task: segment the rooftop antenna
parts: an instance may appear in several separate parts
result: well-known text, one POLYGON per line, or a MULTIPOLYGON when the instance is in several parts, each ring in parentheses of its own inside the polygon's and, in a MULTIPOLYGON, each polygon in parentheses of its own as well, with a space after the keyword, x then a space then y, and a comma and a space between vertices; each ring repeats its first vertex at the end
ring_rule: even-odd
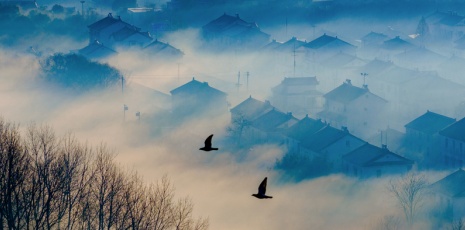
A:
POLYGON ((366 77, 368 74, 364 72, 359 74, 362 76, 363 76, 363 85, 366 85, 366 77))
POLYGON ((237 88, 238 93, 239 92, 239 88, 241 84, 240 83, 240 71, 238 71, 237 82, 236 86, 237 88))
POLYGON ((249 73, 247 70, 246 75, 246 87, 248 93, 249 87, 249 73))

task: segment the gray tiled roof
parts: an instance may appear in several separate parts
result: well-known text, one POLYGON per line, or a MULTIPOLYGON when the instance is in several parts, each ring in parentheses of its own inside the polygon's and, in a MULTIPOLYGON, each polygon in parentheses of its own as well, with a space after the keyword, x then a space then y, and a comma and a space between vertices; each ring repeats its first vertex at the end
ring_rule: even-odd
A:
POLYGON ((432 191, 441 193, 450 197, 465 197, 465 171, 461 169, 460 169, 455 172, 436 182, 429 187, 433 190, 432 191))
POLYGON ((450 125, 439 132, 439 134, 447 137, 461 141, 465 141, 465 118, 462 118, 462 119, 450 125))
POLYGON ((380 148, 376 146, 367 143, 363 145, 349 153, 343 156, 344 160, 353 164, 365 167, 387 165, 412 165, 414 162, 390 151, 386 148, 380 148), (384 161, 378 162, 377 160, 384 157, 388 157, 389 159, 388 161, 384 161))
POLYGON ((425 133, 429 134, 433 134, 438 132, 449 125, 455 122, 456 120, 452 118, 442 115, 429 111, 426 112, 426 113, 418 117, 407 124, 404 126, 409 129, 413 129, 425 133))

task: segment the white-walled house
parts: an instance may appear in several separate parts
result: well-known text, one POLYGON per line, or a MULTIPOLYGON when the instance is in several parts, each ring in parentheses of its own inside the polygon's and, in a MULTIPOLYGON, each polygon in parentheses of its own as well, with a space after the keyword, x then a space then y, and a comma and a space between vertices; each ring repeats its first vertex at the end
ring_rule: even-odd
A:
POLYGON ((332 166, 332 170, 337 172, 342 170, 342 157, 343 155, 352 151, 365 143, 365 141, 351 134, 344 126, 342 130, 329 126, 331 125, 327 125, 323 128, 322 128, 313 134, 312 135, 304 136, 301 141, 299 147, 299 153, 311 157, 320 157, 326 159, 332 166))
POLYGON ((228 104, 227 99, 227 94, 217 89, 212 87, 206 82, 197 81, 194 77, 191 81, 174 89, 170 91, 171 95, 172 105, 172 114, 175 116, 180 116, 181 118, 200 114, 207 115, 214 115, 221 114, 227 112, 227 108, 228 104))
POLYGON ((440 144, 440 153, 444 160, 444 164, 446 168, 454 168, 463 167, 465 160, 465 118, 461 119, 443 129, 439 132, 440 144))
POLYGON ((449 220, 457 220, 465 217, 465 172, 463 169, 459 169, 440 180, 432 184, 430 188, 436 207, 434 210, 436 215, 445 218, 449 220))
POLYGON ((349 128, 352 132, 358 136, 367 137, 372 135, 377 132, 377 130, 384 128, 383 115, 387 109, 388 102, 384 99, 370 92, 370 91, 366 85, 362 88, 353 86, 350 80, 346 80, 343 84, 324 95, 326 101, 325 103, 324 110, 316 114, 319 118, 335 127, 340 127, 344 126, 349 128))
POLYGON ((284 144, 285 140, 284 131, 299 121, 291 113, 284 113, 274 108, 273 109, 252 121, 249 127, 246 131, 246 135, 251 143, 267 142, 280 144, 284 144))
POLYGON ((414 163, 413 161, 403 157, 388 150, 386 144, 381 147, 382 148, 366 143, 364 145, 343 156, 343 171, 345 174, 363 179, 373 177, 380 177, 385 175, 400 174, 408 172, 412 167, 414 163))
POLYGON ((314 114, 318 112, 322 109, 323 103, 322 97, 323 93, 317 90, 319 82, 316 77, 285 77, 283 81, 278 85, 272 88, 272 96, 271 101, 275 107, 283 111, 288 111, 292 112, 298 116, 303 116, 306 114, 314 114))
POLYGON ((305 117, 289 128, 283 133, 286 137, 286 142, 287 148, 289 153, 300 153, 300 149, 302 144, 303 139, 308 136, 310 136, 314 134, 326 126, 319 118, 318 120, 311 118, 307 115, 305 117))
POLYGON ((274 108, 269 101, 261 101, 254 98, 250 95, 247 99, 243 101, 231 109, 230 108, 231 116, 231 122, 237 121, 238 119, 242 119, 246 120, 250 122, 254 120, 260 116, 270 111, 274 108))
POLYGON ((443 159, 440 153, 440 143, 439 132, 456 121, 455 119, 436 113, 429 111, 411 121, 405 125, 406 133, 404 144, 410 155, 423 167, 431 168, 432 167, 440 167, 437 163, 443 159))

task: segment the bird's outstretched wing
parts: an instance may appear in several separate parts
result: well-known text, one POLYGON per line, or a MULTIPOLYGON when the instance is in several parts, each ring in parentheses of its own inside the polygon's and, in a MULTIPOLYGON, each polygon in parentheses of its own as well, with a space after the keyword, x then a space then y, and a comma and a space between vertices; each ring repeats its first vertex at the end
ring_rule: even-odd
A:
POLYGON ((212 140, 213 134, 211 134, 205 141, 205 147, 207 148, 211 148, 212 144, 212 140))
POLYGON ((267 177, 265 177, 263 181, 261 183, 258 188, 258 194, 265 195, 266 191, 267 181, 267 177))

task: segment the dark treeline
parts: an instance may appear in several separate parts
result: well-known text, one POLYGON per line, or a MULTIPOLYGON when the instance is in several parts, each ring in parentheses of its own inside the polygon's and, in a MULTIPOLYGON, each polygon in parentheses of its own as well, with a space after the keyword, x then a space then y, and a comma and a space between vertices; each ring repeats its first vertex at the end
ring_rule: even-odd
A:
POLYGON ((88 32, 87 25, 88 25, 97 20, 98 16, 94 14, 89 14, 84 17, 82 15, 76 14, 65 15, 58 13, 60 11, 33 10, 26 12, 22 12, 18 6, 10 5, 3 5, 0 3, 0 31, 0 44, 7 46, 11 46, 20 45, 24 42, 31 40, 42 34, 60 36, 67 36, 77 41, 83 41, 88 39, 88 32))
POLYGON ((174 189, 165 175, 157 184, 146 185, 137 173, 123 170, 115 163, 112 151, 103 144, 96 147, 91 147, 76 140, 72 133, 58 138, 49 126, 30 125, 23 134, 17 125, 0 118, 0 229, 208 229, 208 220, 204 219, 195 220, 192 216, 193 204, 189 198, 175 199, 174 189))
POLYGON ((122 74, 116 69, 108 65, 89 60, 83 56, 76 54, 68 54, 56 53, 45 58, 40 61, 42 71, 40 77, 44 80, 51 83, 56 84, 67 89, 73 89, 77 91, 85 91, 97 88, 104 88, 112 85, 121 80, 122 74))

